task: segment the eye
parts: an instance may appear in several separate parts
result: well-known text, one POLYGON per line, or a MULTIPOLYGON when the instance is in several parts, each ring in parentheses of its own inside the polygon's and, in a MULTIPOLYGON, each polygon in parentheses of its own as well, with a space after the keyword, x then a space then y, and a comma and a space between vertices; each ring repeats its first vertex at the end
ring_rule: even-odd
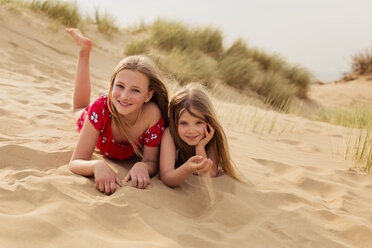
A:
POLYGON ((183 126, 188 124, 184 121, 182 121, 178 123, 180 124, 178 125, 182 125, 183 126))
POLYGON ((132 92, 139 93, 141 92, 137 89, 133 89, 132 92))
POLYGON ((196 122, 197 125, 201 125, 204 124, 204 121, 200 120, 196 122))
POLYGON ((119 88, 124 88, 124 86, 120 84, 116 84, 116 87, 119 88))

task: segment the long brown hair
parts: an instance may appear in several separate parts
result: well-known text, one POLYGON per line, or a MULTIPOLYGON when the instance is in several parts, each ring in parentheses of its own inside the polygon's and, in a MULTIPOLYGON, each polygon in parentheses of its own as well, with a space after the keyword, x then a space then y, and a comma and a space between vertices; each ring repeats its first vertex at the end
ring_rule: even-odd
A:
POLYGON ((115 68, 111 76, 110 85, 107 104, 115 122, 121 127, 121 131, 129 142, 133 147, 135 152, 138 156, 142 156, 141 152, 137 146, 137 142, 129 134, 127 129, 128 125, 127 123, 123 123, 119 117, 119 113, 111 101, 114 82, 117 74, 121 71, 125 69, 130 70, 141 72, 149 78, 149 91, 154 90, 153 96, 150 101, 154 101, 158 105, 162 115, 165 121, 166 127, 168 124, 168 102, 169 104, 168 92, 164 78, 157 66, 151 61, 151 59, 143 55, 136 55, 127 57, 121 61, 119 63, 115 68))
POLYGON ((178 133, 178 121, 183 111, 187 111, 192 115, 198 118, 202 117, 197 115, 193 111, 197 111, 203 115, 202 118, 214 128, 215 132, 213 137, 210 141, 208 145, 212 145, 216 148, 217 160, 218 165, 232 177, 240 181, 245 181, 237 171, 232 161, 229 151, 226 135, 216 116, 213 106, 208 96, 201 85, 197 83, 190 83, 173 96, 170 102, 169 109, 169 125, 170 131, 174 139, 175 145, 178 150, 178 160, 183 163, 187 161, 191 156, 195 155, 195 148, 182 141, 178 133))

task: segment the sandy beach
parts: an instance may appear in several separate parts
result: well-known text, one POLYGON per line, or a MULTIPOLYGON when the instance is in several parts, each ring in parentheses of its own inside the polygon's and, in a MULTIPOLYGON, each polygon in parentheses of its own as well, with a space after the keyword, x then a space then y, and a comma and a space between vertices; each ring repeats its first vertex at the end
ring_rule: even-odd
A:
MULTIPOLYGON (((267 111, 251 106, 227 103, 220 99, 213 99, 218 114, 227 134, 233 160, 248 182, 240 183, 223 174, 212 180, 216 199, 212 205, 200 177, 193 176, 177 188, 170 188, 164 185, 157 176, 153 177, 148 188, 144 190, 133 188, 123 180, 134 159, 120 162, 111 160, 107 161, 117 169, 124 186, 112 195, 107 196, 95 190, 94 179, 73 174, 66 166, 70 158, 78 136, 72 116, 72 97, 77 51, 75 43, 61 26, 31 12, 1 9, 0 14, 0 218, 0 247, 8 248, 25 247, 190 247, 280 247, 369 248, 372 243, 372 176, 358 171, 353 162, 345 158, 346 141, 356 133, 351 129, 309 120, 296 116, 267 111)), ((123 52, 126 37, 116 34, 111 41, 88 26, 83 33, 94 41, 91 59, 92 100, 101 92, 107 92, 109 78, 114 67, 124 56, 123 52)), ((372 103, 372 84, 368 77, 341 84, 316 86, 308 95, 320 104, 351 103, 359 98, 372 103)))

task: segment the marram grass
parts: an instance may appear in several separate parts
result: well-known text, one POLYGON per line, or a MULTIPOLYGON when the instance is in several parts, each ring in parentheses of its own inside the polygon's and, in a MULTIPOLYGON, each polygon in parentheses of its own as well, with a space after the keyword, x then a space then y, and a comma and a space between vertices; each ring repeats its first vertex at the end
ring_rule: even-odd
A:
POLYGON ((111 36, 118 31, 118 27, 115 24, 115 20, 111 15, 106 12, 104 14, 100 14, 98 8, 96 8, 95 13, 95 23, 97 24, 97 28, 99 32, 103 33, 109 36, 111 36))
POLYGON ((49 0, 42 1, 40 0, 33 0, 28 4, 29 8, 33 10, 37 10, 43 12, 51 18, 61 21, 65 25, 69 27, 77 27, 82 20, 81 15, 76 5, 68 2, 55 1, 49 0))
POLYGON ((357 53, 356 54, 352 56, 352 71, 359 74, 365 74, 372 73, 372 48, 368 49, 365 49, 364 51, 357 53))

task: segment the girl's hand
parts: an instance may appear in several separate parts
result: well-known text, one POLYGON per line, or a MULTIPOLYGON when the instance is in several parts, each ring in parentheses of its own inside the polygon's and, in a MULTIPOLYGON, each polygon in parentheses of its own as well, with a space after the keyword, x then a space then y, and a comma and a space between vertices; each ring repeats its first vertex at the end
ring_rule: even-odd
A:
POLYGON ((212 126, 208 123, 207 123, 207 127, 205 127, 204 130, 205 137, 199 141, 199 144, 198 142, 197 146, 202 147, 204 148, 213 137, 215 132, 215 131, 212 126), (207 128, 208 127, 210 131, 208 132, 207 128))
POLYGON ((116 184, 118 184, 121 188, 122 184, 120 180, 114 172, 104 161, 100 160, 98 160, 96 165, 95 166, 94 170, 94 174, 96 185, 97 190, 108 195, 113 194, 116 190, 116 184))
POLYGON ((125 178, 125 181, 128 182, 131 178, 132 182, 132 186, 135 187, 142 189, 145 189, 150 182, 150 178, 149 173, 146 166, 143 162, 138 162, 136 163, 135 163, 128 173, 125 178))
POLYGON ((191 173, 196 174, 202 174, 209 171, 213 164, 213 162, 212 160, 207 158, 203 158, 202 156, 192 156, 191 159, 190 157, 186 163, 186 165, 191 173))

